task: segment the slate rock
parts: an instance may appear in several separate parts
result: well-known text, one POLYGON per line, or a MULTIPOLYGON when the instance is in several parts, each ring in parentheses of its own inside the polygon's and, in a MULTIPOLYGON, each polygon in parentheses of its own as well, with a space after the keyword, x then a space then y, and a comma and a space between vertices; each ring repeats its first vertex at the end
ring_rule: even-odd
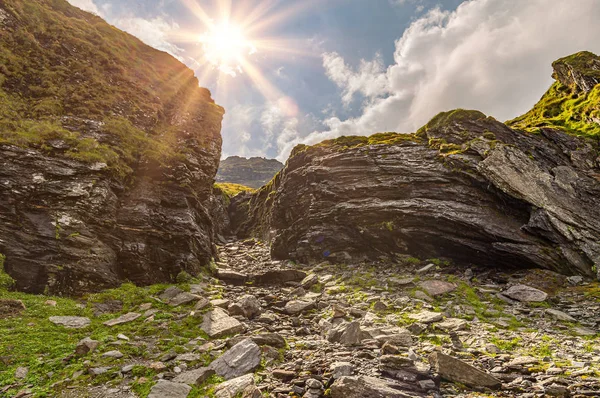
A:
POLYGON ((205 332, 212 338, 219 338, 227 335, 240 333, 244 330, 244 326, 239 321, 234 318, 229 316, 225 310, 218 307, 204 314, 201 329, 205 332))
POLYGON ((196 295, 186 292, 182 292, 168 301, 169 305, 173 306, 177 306, 191 303, 200 299, 200 297, 196 295))
POLYGON ((481 370, 474 367, 461 360, 452 357, 440 352, 434 352, 429 356, 429 361, 435 370, 443 378, 451 381, 461 383, 473 387, 483 387, 493 389, 497 388, 501 386, 501 381, 491 375, 486 373, 481 370))
POLYGON ((171 286, 164 290, 159 296, 159 297, 162 301, 167 302, 171 299, 184 292, 177 286, 171 286))
POLYGON ((49 318, 50 322, 54 323, 54 324, 63 326, 67 328, 77 329, 81 328, 85 328, 91 324, 91 320, 87 317, 67 316, 53 316, 49 318))
POLYGON ((437 322, 443 319, 443 315, 444 314, 435 312, 429 311, 424 310, 416 314, 408 314, 409 318, 416 320, 417 322, 421 322, 426 324, 430 323, 437 322))
POLYGON ((183 372, 172 380, 175 382, 191 385, 200 385, 211 376, 215 374, 215 370, 207 367, 200 368, 184 372, 183 372))
POLYGON ((251 374, 247 374, 230 380, 220 384, 215 387, 215 398, 229 398, 236 397, 243 393, 249 387, 254 386, 254 376, 251 374))
POLYGON ((518 284, 511 287, 502 293, 504 295, 514 300, 517 300, 523 302, 541 302, 545 301, 548 296, 548 294, 540 290, 526 285, 518 284))
POLYGON ((456 285, 452 283, 444 281, 436 280, 427 280, 420 283, 421 288, 423 288, 429 296, 434 297, 446 294, 456 290, 456 285))
POLYGON ((313 309, 315 306, 315 301, 293 300, 288 302, 285 306, 284 310, 287 314, 292 315, 296 315, 309 310, 313 309))
POLYGON ((134 321, 135 320, 141 316, 141 314, 133 312, 130 312, 119 317, 105 322, 104 323, 105 326, 114 326, 134 321))
POLYGON ((214 370, 216 374, 228 380, 236 378, 252 372, 260 366, 261 358, 261 350, 259 346, 250 339, 247 339, 234 346, 210 364, 209 368, 214 370))
POLYGON ((560 321, 572 322, 576 322, 576 319, 566 313, 559 310, 553 309, 546 309, 545 312, 547 314, 553 318, 560 321))
POLYGON ((217 278, 229 284, 236 285, 243 285, 249 280, 249 276, 243 273, 232 270, 226 269, 218 269, 217 274, 217 278))

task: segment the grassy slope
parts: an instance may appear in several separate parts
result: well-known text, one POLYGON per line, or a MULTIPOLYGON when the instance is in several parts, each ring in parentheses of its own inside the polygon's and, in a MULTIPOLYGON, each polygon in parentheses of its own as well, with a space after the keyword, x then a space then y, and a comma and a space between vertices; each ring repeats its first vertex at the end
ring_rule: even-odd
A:
MULTIPOLYGON (((560 129, 569 134, 600 140, 600 85, 596 85, 591 91, 585 93, 573 85, 569 86, 562 83, 555 72, 557 80, 530 111, 523 115, 507 122, 510 127, 534 132, 541 128, 547 127, 560 129)), ((600 71, 591 68, 591 64, 600 60, 596 55, 588 52, 580 52, 558 60, 553 64, 555 68, 567 65, 563 68, 570 71, 566 73, 576 73, 600 79, 600 71)))
MULTIPOLYGON (((129 165, 141 156, 160 159, 176 155, 174 148, 176 138, 164 119, 165 105, 184 90, 196 90, 211 103, 209 91, 199 88, 193 72, 171 56, 147 46, 137 39, 109 25, 100 18, 71 6, 64 0, 3 0, 0 5, 10 15, 0 28, 0 143, 36 147, 51 153, 90 162, 104 162, 121 175, 131 172, 129 165), (84 135, 87 128, 81 120, 99 121, 99 135, 84 135), (69 149, 58 151, 50 144, 53 140, 61 140, 67 143, 69 149)), ((213 104, 209 109, 220 118, 221 108, 213 104)))

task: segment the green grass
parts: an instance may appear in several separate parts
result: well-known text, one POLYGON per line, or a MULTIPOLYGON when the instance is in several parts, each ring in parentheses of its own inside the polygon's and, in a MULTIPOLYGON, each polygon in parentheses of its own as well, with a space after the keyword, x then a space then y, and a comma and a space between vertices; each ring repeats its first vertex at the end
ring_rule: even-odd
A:
POLYGON ((514 338, 510 340, 506 340, 500 339, 496 337, 491 337, 490 342, 500 349, 500 350, 505 352, 509 352, 513 351, 521 346, 522 340, 521 338, 517 337, 514 338))
POLYGON ((231 198, 242 192, 248 192, 252 193, 256 191, 255 189, 240 184, 230 183, 214 183, 214 187, 219 190, 224 194, 231 198))
MULTIPOLYGON (((187 342, 198 337, 209 339, 200 328, 202 317, 186 317, 176 320, 180 315, 190 312, 191 305, 174 308, 151 299, 167 287, 167 285, 156 285, 144 288, 125 283, 119 288, 86 296, 80 300, 12 292, 0 288, 0 299, 20 299, 27 308, 23 313, 12 318, 0 319, 0 329, 3 333, 0 343, 0 352, 6 361, 6 366, 0 369, 0 388, 15 383, 14 373, 17 367, 24 366, 30 369, 24 383, 31 384, 34 397, 55 397, 57 392, 50 386, 56 382, 72 376, 74 372, 84 370, 84 374, 72 383, 76 386, 109 382, 116 374, 109 374, 93 378, 86 373, 89 367, 120 365, 127 361, 119 362, 109 358, 103 358, 98 354, 115 348, 123 353, 128 360, 155 360, 154 356, 171 350, 180 353, 187 342), (139 304, 152 302, 154 308, 159 310, 153 322, 146 322, 141 318, 129 323, 112 327, 103 326, 104 321, 138 309, 139 304), (66 329, 50 322, 47 318, 57 315, 87 316, 92 320, 91 325, 83 329, 66 329), (88 336, 101 342, 96 353, 64 362, 73 352, 78 341, 88 336), (123 304, 122 310, 116 313, 94 317, 94 304, 108 300, 120 300, 123 304), (121 333, 133 339, 129 342, 115 347, 109 345, 121 333), (133 337, 150 339, 158 342, 150 349, 133 337), (48 299, 57 301, 57 306, 53 307, 45 304, 48 299), (84 361, 90 361, 88 366, 84 361)), ((133 389, 143 397, 153 383, 154 370, 136 366, 133 371, 150 379, 145 382, 133 384, 133 389)), ((198 362, 201 366, 208 364, 212 358, 206 353, 198 362)), ((5 393, 7 398, 15 396, 20 389, 12 388, 5 393)))

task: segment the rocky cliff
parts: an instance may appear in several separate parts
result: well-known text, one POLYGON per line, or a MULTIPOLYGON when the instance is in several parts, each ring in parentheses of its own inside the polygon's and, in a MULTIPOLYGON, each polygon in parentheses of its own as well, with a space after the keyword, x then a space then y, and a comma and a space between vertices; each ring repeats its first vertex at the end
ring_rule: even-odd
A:
POLYGON ((503 267, 542 267, 570 274, 594 275, 600 263, 600 162, 598 144, 598 57, 588 53, 580 53, 554 63, 556 83, 531 112, 507 125, 476 111, 457 110, 439 114, 415 134, 407 135, 388 133, 365 137, 344 137, 310 147, 296 146, 282 173, 255 194, 235 197, 231 209, 232 222, 239 236, 255 236, 270 241, 273 256, 306 261, 395 260, 407 253, 421 258, 448 257, 460 263, 503 267))
POLYGON ((63 0, 0 0, 0 252, 6 256, 5 269, 16 281, 16 287, 24 291, 74 294, 116 285, 125 280, 141 284, 172 280, 181 271, 196 273, 213 258, 215 228, 210 212, 221 204, 212 194, 212 186, 219 162, 221 146, 220 127, 224 109, 214 104, 207 89, 200 88, 193 72, 170 55, 151 48, 133 37, 109 25, 100 18, 73 7, 63 0))
POLYGON ((217 182, 232 183, 239 184, 253 188, 260 188, 268 182, 285 166, 280 162, 274 159, 269 159, 258 157, 247 158, 236 156, 232 156, 221 161, 216 178, 217 182))

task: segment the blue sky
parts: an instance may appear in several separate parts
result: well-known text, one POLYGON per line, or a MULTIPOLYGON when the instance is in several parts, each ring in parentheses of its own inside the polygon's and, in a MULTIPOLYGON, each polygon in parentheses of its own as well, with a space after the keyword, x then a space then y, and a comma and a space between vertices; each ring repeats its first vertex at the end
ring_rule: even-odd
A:
POLYGON ((534 104, 551 83, 551 61, 582 49, 600 53, 600 2, 596 0, 553 0, 550 8, 546 0, 246 0, 68 0, 73 4, 98 14, 112 24, 137 36, 150 45, 173 54, 195 70, 203 85, 211 90, 216 101, 227 109, 223 127, 223 155, 276 157, 283 161, 298 142, 312 144, 325 139, 352 134, 367 135, 382 131, 412 132, 440 111, 461 107, 479 109, 501 120, 518 116, 534 104), (253 10, 264 9, 259 18, 248 24, 248 41, 256 45, 257 52, 244 56, 254 72, 242 66, 233 77, 205 63, 205 49, 198 38, 209 30, 205 19, 190 10, 199 9, 216 22, 227 4, 234 24, 247 23, 253 10), (266 37, 282 48, 276 49, 261 45, 266 37))

